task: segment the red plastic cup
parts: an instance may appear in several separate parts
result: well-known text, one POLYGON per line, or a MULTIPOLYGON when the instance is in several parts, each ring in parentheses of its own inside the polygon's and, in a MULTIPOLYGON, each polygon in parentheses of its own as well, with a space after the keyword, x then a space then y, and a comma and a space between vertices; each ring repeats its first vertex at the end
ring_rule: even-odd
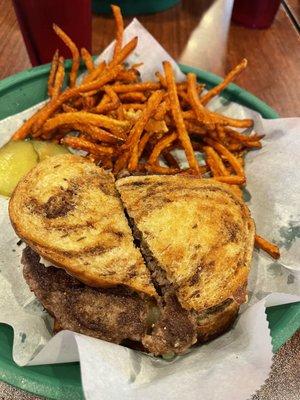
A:
POLYGON ((34 66, 50 62, 56 49, 59 49, 61 55, 69 59, 71 55, 70 52, 58 36, 53 31, 52 24, 55 23, 67 33, 79 48, 84 47, 91 51, 91 0, 13 0, 15 10, 22 33, 29 57, 32 64, 34 66))
POLYGON ((252 28, 263 29, 270 27, 274 19, 280 4, 280 0, 235 0, 233 10, 232 16, 232 20, 237 23, 246 27, 252 28))

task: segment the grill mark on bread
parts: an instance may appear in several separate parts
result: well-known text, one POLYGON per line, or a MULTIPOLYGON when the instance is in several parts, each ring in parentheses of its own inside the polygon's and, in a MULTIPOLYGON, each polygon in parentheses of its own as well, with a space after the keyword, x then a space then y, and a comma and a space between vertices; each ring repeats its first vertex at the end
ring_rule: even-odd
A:
POLYGON ((201 263, 196 269, 196 270, 192 276, 189 280, 189 286, 192 286, 196 284, 199 280, 199 276, 202 268, 201 263))
POLYGON ((125 235, 125 233, 121 231, 110 229, 105 229, 107 230, 103 230, 102 232, 107 234, 111 234, 115 236, 116 236, 117 239, 122 239, 125 235))
MULTIPOLYGON (((215 262, 214 261, 208 262, 202 261, 197 267, 194 273, 191 278, 188 279, 188 282, 189 286, 192 286, 196 284, 199 280, 200 279, 201 271, 205 269, 210 269, 212 270, 215 264, 215 262)), ((212 272, 213 274, 213 271, 212 272)))
POLYGON ((96 221, 86 221, 86 222, 78 224, 70 224, 66 225, 66 223, 61 223, 63 224, 57 223, 55 224, 54 229, 58 231, 62 231, 63 232, 67 230, 66 235, 64 236, 68 236, 71 231, 76 232, 77 230, 81 230, 87 228, 95 229, 96 221))
POLYGON ((48 219, 54 219, 66 216, 70 211, 74 210, 75 206, 75 196, 78 194, 72 189, 66 189, 60 188, 58 192, 54 195, 50 196, 46 202, 42 205, 35 197, 29 197, 26 203, 27 207, 32 210, 33 213, 39 214, 44 216, 48 219))
MULTIPOLYGON (((172 186, 172 203, 176 199, 176 195, 182 198, 184 192, 187 192, 187 195, 192 198, 196 196, 192 192, 204 191, 213 192, 219 192, 223 194, 226 193, 234 203, 236 205, 241 209, 243 208, 240 203, 238 199, 235 198, 234 194, 227 190, 222 187, 213 187, 209 185, 202 185, 201 187, 193 186, 186 188, 182 187, 182 184, 175 184, 178 182, 174 182, 172 186)), ((139 201, 143 201, 146 200, 150 193, 151 196, 155 195, 155 199, 160 196, 166 197, 170 192, 170 189, 168 185, 170 181, 168 181, 164 183, 158 183, 150 184, 147 182, 143 182, 143 186, 144 185, 148 185, 150 186, 145 193, 141 193, 142 195, 139 201)), ((142 182, 129 182, 121 185, 122 190, 125 186, 125 190, 130 190, 130 188, 133 184, 142 183, 142 182)))
POLYGON ((99 245, 97 246, 92 247, 88 247, 78 250, 60 250, 51 246, 47 246, 49 250, 54 250, 58 253, 68 257, 75 257, 84 253, 84 254, 91 255, 102 254, 109 251, 113 250, 116 246, 110 246, 106 247, 99 245))
MULTIPOLYGON (((133 201, 132 208, 138 209, 141 202, 144 202, 146 206, 148 201, 151 203, 151 207, 143 207, 143 214, 135 219, 138 221, 140 217, 144 216, 146 212, 145 209, 149 208, 149 213, 155 201, 155 208, 160 209, 164 207, 167 203, 175 202, 177 198, 182 199, 183 196, 187 201, 197 198, 197 191, 218 192, 223 195, 222 204, 225 200, 224 195, 225 193, 235 205, 244 213, 244 209, 242 204, 240 203, 239 199, 236 199, 234 194, 228 188, 227 190, 222 187, 212 187, 208 185, 203 185, 199 187, 192 186, 192 187, 185 188, 178 184, 174 183, 172 186, 172 191, 170 194, 170 189, 168 186, 168 181, 165 183, 159 183, 151 184, 144 182, 150 186, 145 192, 141 187, 141 190, 137 189, 139 193, 137 202, 133 201)), ((128 184, 121 184, 122 191, 124 187, 129 191, 133 183, 128 184)), ((208 198, 208 193, 204 196, 208 198)))
POLYGON ((65 216, 71 211, 75 208, 74 197, 77 194, 73 190, 67 189, 56 195, 50 196, 48 200, 43 207, 46 218, 52 219, 60 217, 65 216))
POLYGON ((227 237, 227 242, 233 242, 237 243, 238 241, 238 237, 240 230, 240 226, 236 223, 230 220, 231 219, 226 217, 226 215, 223 219, 224 224, 226 229, 227 237))

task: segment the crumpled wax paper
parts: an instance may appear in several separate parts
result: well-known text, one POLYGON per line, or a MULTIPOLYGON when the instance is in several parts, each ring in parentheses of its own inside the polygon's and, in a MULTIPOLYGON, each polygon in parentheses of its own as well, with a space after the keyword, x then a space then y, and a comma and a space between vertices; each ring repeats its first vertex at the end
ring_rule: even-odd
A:
MULTIPOLYGON (((210 108, 237 118, 251 117, 255 119, 255 130, 266 134, 262 149, 247 154, 246 169, 248 180, 246 196, 259 233, 278 244, 283 252, 280 261, 275 261, 262 252, 255 250, 249 281, 249 302, 242 307, 242 311, 233 329, 210 343, 190 350, 186 355, 177 357, 169 362, 117 345, 67 331, 62 331, 52 338, 52 320, 30 291, 23 278, 20 260, 23 245, 19 243, 10 223, 7 211, 8 199, 0 196, 0 322, 10 324, 14 330, 13 358, 20 365, 33 365, 80 361, 83 387, 86 399, 163 399, 181 400, 185 399, 246 400, 262 385, 268 376, 272 362, 272 345, 265 312, 267 306, 300 301, 299 218, 300 167, 299 163, 300 143, 300 119, 294 118, 288 119, 264 120, 255 112, 220 98, 211 103, 210 108)), ((153 78, 154 72, 160 68, 162 60, 171 58, 142 26, 135 19, 126 30, 126 39, 139 35, 139 44, 129 62, 145 61, 141 70, 143 80, 153 78)), ((4 144, 25 118, 31 115, 36 107, 0 121, 1 140, 0 145, 4 144)), ((100 57, 110 56, 112 46, 109 46, 100 57)), ((176 67, 177 79, 184 79, 176 67)))

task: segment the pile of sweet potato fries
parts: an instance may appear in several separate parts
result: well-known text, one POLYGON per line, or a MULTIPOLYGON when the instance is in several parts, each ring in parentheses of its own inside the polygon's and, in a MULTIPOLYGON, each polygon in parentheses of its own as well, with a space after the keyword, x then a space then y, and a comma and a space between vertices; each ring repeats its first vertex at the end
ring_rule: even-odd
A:
MULTIPOLYGON (((204 93, 204 85, 198 83, 195 74, 188 72, 186 82, 176 83, 171 64, 167 61, 163 63, 163 74, 157 71, 155 81, 141 82, 138 69, 140 65, 125 66, 125 60, 136 48, 138 41, 137 36, 123 46, 124 23, 119 7, 112 6, 116 24, 116 38, 112 60, 95 65, 93 59, 87 50, 82 48, 80 52, 70 37, 57 26, 52 27, 56 33, 71 51, 72 57, 72 65, 68 81, 68 87, 63 91, 65 73, 64 60, 56 50, 52 62, 48 82, 49 101, 20 127, 13 137, 13 141, 29 137, 52 141, 63 144, 74 149, 84 150, 87 156, 99 165, 117 175, 125 171, 131 173, 178 174, 182 173, 208 177, 233 185, 233 190, 241 196, 240 186, 246 183, 243 157, 247 150, 261 147, 261 136, 255 133, 247 134, 240 131, 254 126, 251 119, 234 119, 211 111, 205 106, 246 68, 247 60, 243 59, 225 78, 220 84, 204 93), (188 162, 188 168, 182 170, 172 150, 183 149, 188 162), (77 76, 81 59, 85 62, 87 72, 81 82, 77 84, 77 76), (204 155, 205 165, 200 165, 195 154, 197 150, 204 155)), ((255 243, 274 257, 279 258, 279 251, 276 246, 257 236, 255 243)))

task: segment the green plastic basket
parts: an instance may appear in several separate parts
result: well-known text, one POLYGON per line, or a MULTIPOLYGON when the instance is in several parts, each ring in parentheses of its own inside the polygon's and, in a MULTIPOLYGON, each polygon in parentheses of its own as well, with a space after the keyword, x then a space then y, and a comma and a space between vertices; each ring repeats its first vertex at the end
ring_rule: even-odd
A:
MULTIPOLYGON (((0 380, 32 393, 54 399, 72 400, 83 399, 83 395, 80 376, 80 368, 78 363, 74 363, 28 367, 19 367, 12 361, 12 351, 13 333, 12 328, 0 323, 0 380)), ((34 105, 46 98, 46 84, 49 71, 49 63, 20 73, 0 81, 0 119, 10 116, 34 105)), ((278 350, 282 344, 286 342, 300 326, 300 302, 286 305, 267 308, 267 315, 271 332, 274 352, 278 350)), ((257 111, 265 118, 278 118, 277 113, 263 102, 248 92, 231 83, 222 95, 226 98, 244 105, 257 111)), ((213 74, 186 66, 181 65, 182 72, 195 72, 199 80, 210 87, 219 83, 221 79, 213 74)), ((70 70, 70 61, 66 61, 66 69, 70 70)))

